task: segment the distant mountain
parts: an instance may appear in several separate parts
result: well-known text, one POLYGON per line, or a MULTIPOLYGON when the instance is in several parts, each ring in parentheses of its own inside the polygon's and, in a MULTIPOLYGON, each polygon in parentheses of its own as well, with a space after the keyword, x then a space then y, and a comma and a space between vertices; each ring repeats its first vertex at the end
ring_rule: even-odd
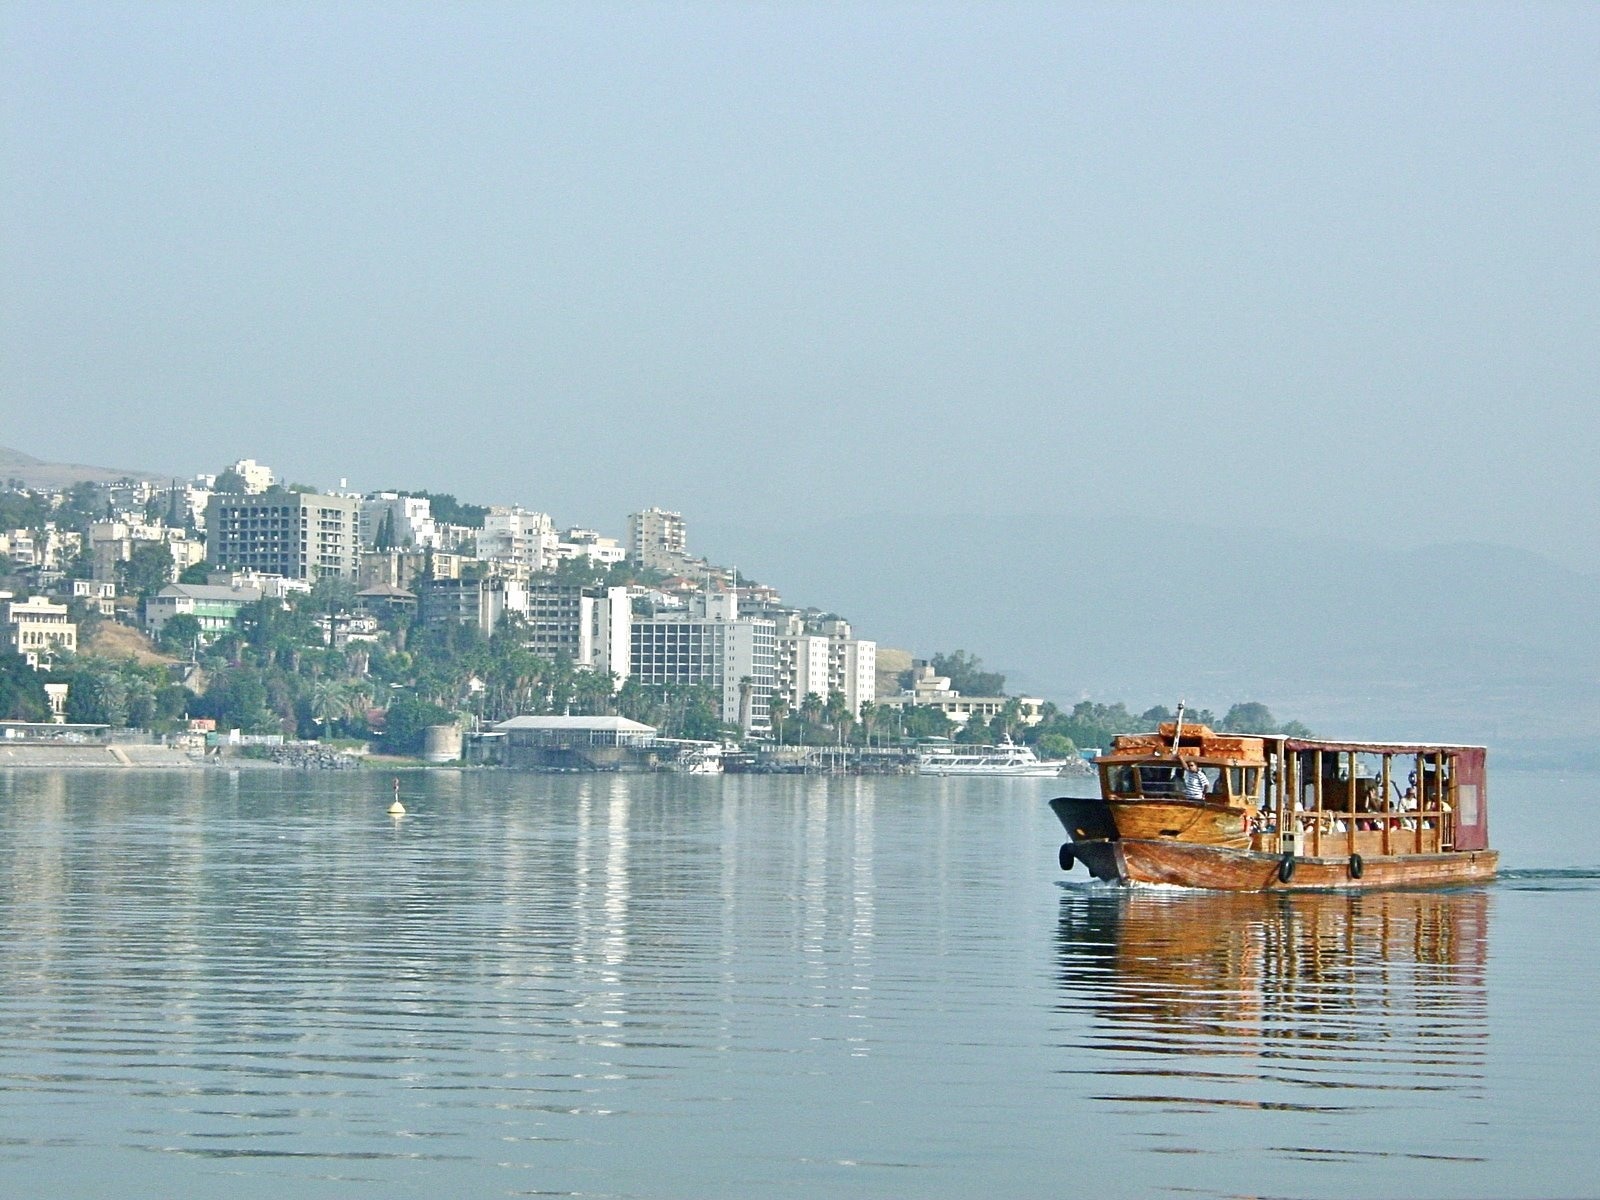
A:
POLYGON ((1533 554, 1492 545, 1441 545, 1407 549, 1302 537, 1281 531, 1218 530, 1191 524, 1107 523, 1069 526, 1059 515, 1001 518, 887 516, 769 530, 691 522, 692 549, 776 585, 790 602, 823 604, 850 619, 860 635, 927 653, 965 648, 1008 676, 1008 690, 1038 694, 1067 706, 1081 698, 1126 702, 1134 709, 1179 701, 1218 709, 1244 699, 1264 701, 1280 719, 1299 719, 1326 735, 1485 742, 1528 760, 1600 760, 1600 630, 1600 577, 1578 574, 1533 554))
POLYGON ((159 480, 169 477, 148 471, 45 462, 10 448, 0 446, 0 482, 19 478, 25 486, 33 488, 62 488, 78 482, 114 482, 125 478, 159 480))

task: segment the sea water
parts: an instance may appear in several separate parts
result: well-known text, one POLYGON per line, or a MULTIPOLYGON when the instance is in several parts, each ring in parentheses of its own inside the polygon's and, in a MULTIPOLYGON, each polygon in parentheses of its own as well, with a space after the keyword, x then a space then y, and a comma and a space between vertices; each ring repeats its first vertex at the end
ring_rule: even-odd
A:
POLYGON ((535 775, 438 771, 403 776, 404 817, 387 816, 393 779, 377 773, 0 771, 0 1195, 89 1197, 704 1196, 1579 1196, 1596 1194, 1600 850, 1577 822, 1596 779, 1501 772, 1492 778, 1492 832, 1506 871, 1494 885, 1438 892, 1254 897, 1106 887, 1056 869, 1060 830, 1044 801, 1074 784, 1055 780, 535 775))

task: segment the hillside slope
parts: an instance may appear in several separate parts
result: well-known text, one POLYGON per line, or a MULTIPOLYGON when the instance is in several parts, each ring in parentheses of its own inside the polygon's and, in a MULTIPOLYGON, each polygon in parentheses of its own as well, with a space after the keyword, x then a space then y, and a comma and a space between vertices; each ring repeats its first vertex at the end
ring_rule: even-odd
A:
POLYGON ((102 467, 80 464, 51 463, 33 457, 11 448, 0 446, 0 481, 20 479, 25 487, 60 489, 84 481, 100 483, 111 482, 127 478, 137 479, 163 480, 169 476, 142 470, 102 467))

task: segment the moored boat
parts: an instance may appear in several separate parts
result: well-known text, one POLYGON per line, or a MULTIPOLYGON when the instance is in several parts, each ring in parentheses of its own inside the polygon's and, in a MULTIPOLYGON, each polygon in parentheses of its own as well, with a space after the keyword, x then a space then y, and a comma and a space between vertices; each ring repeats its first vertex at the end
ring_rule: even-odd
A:
POLYGON ((1099 797, 1059 797, 1049 802, 1072 839, 1059 849, 1063 870, 1082 863, 1096 879, 1236 891, 1259 891, 1436 886, 1477 882, 1493 877, 1499 855, 1488 847, 1486 753, 1482 746, 1331 741, 1292 737, 1219 734, 1202 725, 1167 724, 1152 734, 1120 736, 1098 760, 1099 797))
POLYGON ((922 750, 917 759, 917 771, 922 775, 955 776, 994 776, 1053 777, 1061 774, 1061 763, 1040 760, 1030 747, 1013 744, 1008 741, 997 746, 943 747, 922 750))

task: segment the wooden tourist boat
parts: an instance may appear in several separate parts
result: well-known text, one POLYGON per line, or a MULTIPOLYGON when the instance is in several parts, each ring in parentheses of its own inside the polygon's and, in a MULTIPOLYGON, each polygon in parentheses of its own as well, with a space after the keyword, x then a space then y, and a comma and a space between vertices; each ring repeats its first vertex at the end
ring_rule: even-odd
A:
POLYGON ((1059 849, 1064 871, 1080 863, 1101 880, 1172 885, 1230 891, 1265 891, 1442 886, 1487 880, 1495 873, 1498 855, 1488 847, 1485 748, 1476 746, 1328 741, 1294 737, 1218 734, 1203 725, 1183 725, 1181 721, 1162 725, 1156 733, 1116 737, 1110 751, 1097 759, 1101 796, 1055 798, 1049 803, 1072 838, 1059 849))

